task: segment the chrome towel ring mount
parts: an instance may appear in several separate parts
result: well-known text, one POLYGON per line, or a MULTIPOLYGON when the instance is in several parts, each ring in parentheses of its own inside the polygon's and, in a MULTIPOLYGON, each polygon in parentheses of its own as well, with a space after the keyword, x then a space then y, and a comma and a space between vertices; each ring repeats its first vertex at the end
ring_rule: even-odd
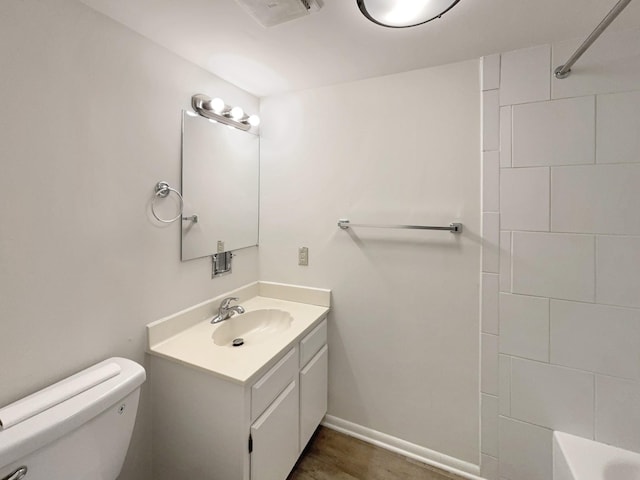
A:
POLYGON ((168 183, 164 181, 159 181, 155 186, 155 194, 152 200, 151 205, 151 210, 154 217, 159 221, 163 223, 171 223, 181 218, 183 211, 184 207, 184 203, 182 195, 175 189, 171 187, 168 183), (175 193, 179 200, 179 213, 174 217, 170 219, 163 219, 156 213, 155 209, 156 201, 161 198, 167 198, 171 192, 175 193))

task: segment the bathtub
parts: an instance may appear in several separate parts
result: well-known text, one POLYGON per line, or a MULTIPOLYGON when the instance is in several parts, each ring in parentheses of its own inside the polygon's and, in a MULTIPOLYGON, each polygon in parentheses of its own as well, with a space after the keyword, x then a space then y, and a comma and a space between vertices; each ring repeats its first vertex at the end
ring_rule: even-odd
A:
POLYGON ((553 480, 640 480, 640 454, 632 452, 580 437, 561 432, 555 431, 553 435, 553 480))

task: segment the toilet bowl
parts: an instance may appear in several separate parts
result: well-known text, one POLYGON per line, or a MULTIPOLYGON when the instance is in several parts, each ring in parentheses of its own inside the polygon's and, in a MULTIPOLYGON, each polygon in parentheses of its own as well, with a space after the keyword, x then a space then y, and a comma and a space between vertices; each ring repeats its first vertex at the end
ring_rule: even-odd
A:
POLYGON ((110 358, 40 391, 0 409, 0 480, 115 480, 120 473, 129 444, 135 421, 141 384, 146 380, 145 370, 138 364, 125 358, 110 358))

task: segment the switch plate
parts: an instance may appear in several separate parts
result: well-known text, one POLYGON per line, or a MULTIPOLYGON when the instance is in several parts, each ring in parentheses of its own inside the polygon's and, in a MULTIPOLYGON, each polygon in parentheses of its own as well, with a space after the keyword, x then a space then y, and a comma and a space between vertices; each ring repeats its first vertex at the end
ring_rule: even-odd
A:
POLYGON ((298 265, 303 266, 308 266, 309 257, 308 256, 308 248, 306 247, 299 247, 298 252, 298 265))

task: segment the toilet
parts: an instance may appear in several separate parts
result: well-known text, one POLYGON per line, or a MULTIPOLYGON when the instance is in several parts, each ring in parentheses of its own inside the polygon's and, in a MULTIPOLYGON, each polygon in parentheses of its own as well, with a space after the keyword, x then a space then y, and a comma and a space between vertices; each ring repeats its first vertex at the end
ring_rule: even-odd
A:
POLYGON ((114 357, 99 363, 42 390, 0 409, 0 480, 115 480, 120 473, 129 445, 135 421, 141 386, 146 377, 144 368, 131 360, 114 357))

